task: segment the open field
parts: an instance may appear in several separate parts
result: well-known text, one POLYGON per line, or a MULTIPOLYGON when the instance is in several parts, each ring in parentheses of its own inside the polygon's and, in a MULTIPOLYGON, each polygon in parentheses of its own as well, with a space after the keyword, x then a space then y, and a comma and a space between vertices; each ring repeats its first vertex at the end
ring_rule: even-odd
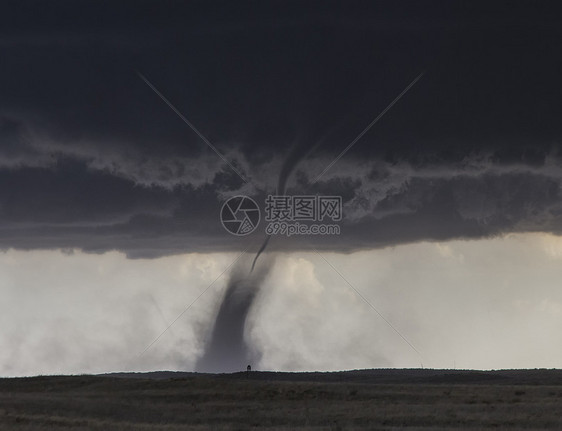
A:
POLYGON ((0 379, 0 429, 28 430, 51 429, 98 430, 245 430, 263 428, 274 430, 302 429, 313 430, 392 430, 397 429, 420 430, 465 430, 500 429, 521 430, 562 429, 562 372, 557 370, 498 371, 489 372, 440 370, 364 370, 338 373, 274 373, 258 372, 223 375, 206 375, 183 373, 118 374, 104 376, 60 376, 0 379))

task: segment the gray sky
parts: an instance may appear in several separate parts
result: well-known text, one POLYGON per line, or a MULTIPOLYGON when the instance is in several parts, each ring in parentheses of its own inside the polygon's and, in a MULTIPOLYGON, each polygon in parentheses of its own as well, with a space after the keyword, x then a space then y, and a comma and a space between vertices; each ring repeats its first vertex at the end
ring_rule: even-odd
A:
MULTIPOLYGON (((404 367, 487 368, 559 367, 562 352, 558 329, 562 323, 562 298, 558 289, 562 270, 562 239, 549 234, 518 234, 500 238, 472 241, 426 242, 347 254, 328 253, 324 255, 374 307, 418 349, 420 357, 315 253, 292 253, 279 255, 251 315, 246 336, 264 354, 255 369, 290 370, 328 370, 380 367, 404 367)), ((18 375, 167 369, 191 370, 202 353, 227 279, 223 277, 141 357, 140 353, 232 262, 234 254, 190 254, 134 261, 117 252, 95 255, 78 252, 67 254, 55 251, 20 252, 11 250, 0 255, 2 295, 1 375, 18 375)))
POLYGON ((247 343, 261 353, 255 359, 262 368, 295 370, 393 366, 471 367, 475 368, 556 366, 556 326, 560 308, 555 287, 562 220, 561 86, 559 57, 562 25, 547 3, 495 3, 434 2, 424 5, 390 2, 244 2, 234 7, 227 2, 52 2, 7 2, 0 23, 0 224, 2 318, 0 375, 140 369, 192 369, 205 350, 238 252, 247 253, 235 267, 248 265, 265 238, 265 220, 245 238, 228 234, 218 220, 226 198, 242 194, 254 198, 263 212, 265 199, 286 176, 289 195, 341 195, 344 213, 340 235, 275 236, 268 244, 268 272, 242 322, 247 343), (316 182, 316 178, 388 106, 390 110, 316 182), (210 289, 143 355, 136 357, 218 277, 210 289), (159 91, 201 133, 200 137, 155 92, 159 91), (392 324, 393 329, 347 283, 351 284, 392 324))

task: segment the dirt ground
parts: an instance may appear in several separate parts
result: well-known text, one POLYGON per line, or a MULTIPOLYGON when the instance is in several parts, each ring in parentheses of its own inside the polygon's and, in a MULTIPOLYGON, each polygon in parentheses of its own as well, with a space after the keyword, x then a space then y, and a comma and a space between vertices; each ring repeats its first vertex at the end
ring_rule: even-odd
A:
POLYGON ((282 430, 296 429, 313 430, 477 430, 490 429, 529 430, 562 429, 562 372, 555 370, 541 370, 490 372, 470 372, 439 370, 364 370, 344 373, 267 373, 257 372, 222 375, 201 375, 186 373, 121 374, 101 376, 58 376, 0 379, 0 429, 27 430, 61 429, 86 430, 241 430, 259 429, 282 430))

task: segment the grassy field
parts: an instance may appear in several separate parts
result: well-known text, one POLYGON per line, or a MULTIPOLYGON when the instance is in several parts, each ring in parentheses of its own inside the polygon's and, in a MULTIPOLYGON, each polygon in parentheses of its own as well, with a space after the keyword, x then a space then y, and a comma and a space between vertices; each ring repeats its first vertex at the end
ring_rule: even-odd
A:
POLYGON ((471 430, 494 429, 527 430, 562 429, 562 373, 554 370, 490 372, 468 372, 424 370, 366 370, 344 373, 242 373, 226 375, 198 375, 183 373, 156 373, 143 375, 71 376, 0 379, 0 429, 27 430, 61 429, 84 430, 245 430, 263 428, 274 430, 304 429, 309 430, 396 430, 471 430))

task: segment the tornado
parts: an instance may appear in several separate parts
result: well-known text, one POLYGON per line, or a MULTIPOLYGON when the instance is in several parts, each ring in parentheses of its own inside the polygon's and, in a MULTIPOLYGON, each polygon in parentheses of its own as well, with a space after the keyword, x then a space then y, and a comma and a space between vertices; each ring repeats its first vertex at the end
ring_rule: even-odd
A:
MULTIPOLYGON (((248 316, 261 289, 264 281, 274 264, 274 257, 260 260, 260 264, 256 266, 258 260, 269 244, 272 236, 268 235, 255 255, 249 270, 246 261, 237 263, 229 275, 227 288, 218 311, 209 341, 206 344, 205 352, 196 364, 195 371, 211 373, 224 372, 233 372, 245 370, 247 365, 258 363, 261 357, 261 352, 254 346, 250 346, 245 337, 245 331, 248 316)), ((294 144, 291 148, 281 168, 276 189, 276 195, 285 195, 287 181, 301 159, 317 147, 317 143, 311 147, 294 144)))
POLYGON ((248 344, 244 336, 247 319, 250 310, 259 291, 273 264, 273 259, 263 259, 257 269, 248 275, 245 263, 238 264, 230 273, 226 291, 219 308, 212 332, 204 354, 196 364, 195 371, 208 373, 225 372, 234 372, 244 370, 247 364, 254 364, 260 361, 261 353, 248 344))

